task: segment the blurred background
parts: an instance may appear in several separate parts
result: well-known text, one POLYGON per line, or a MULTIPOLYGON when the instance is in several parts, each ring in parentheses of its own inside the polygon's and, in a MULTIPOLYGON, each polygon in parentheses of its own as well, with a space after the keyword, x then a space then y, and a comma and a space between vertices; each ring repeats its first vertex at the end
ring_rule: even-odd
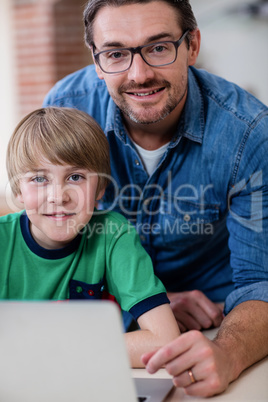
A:
MULTIPOLYGON (((1 90, 0 103, 1 132, 0 139, 0 214, 5 212, 12 207, 9 195, 5 165, 5 154, 8 140, 17 123, 24 115, 41 106, 45 95, 56 81, 68 74, 92 62, 89 51, 84 44, 82 16, 85 0, 0 0, 0 49, 1 53, 0 72, 0 86, 1 90)), ((191 3, 201 30, 202 40, 201 50, 197 66, 234 82, 252 93, 267 105, 268 101, 268 48, 267 44, 268 32, 268 0, 192 0, 191 3)))

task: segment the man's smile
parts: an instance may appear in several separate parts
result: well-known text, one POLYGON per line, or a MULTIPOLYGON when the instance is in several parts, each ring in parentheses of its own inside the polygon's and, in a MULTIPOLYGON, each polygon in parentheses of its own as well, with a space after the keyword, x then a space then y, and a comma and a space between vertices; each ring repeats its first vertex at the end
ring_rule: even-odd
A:
POLYGON ((154 90, 144 92, 138 91, 140 92, 126 92, 132 95, 138 96, 141 97, 149 96, 157 93, 164 90, 165 89, 163 86, 162 88, 154 90))

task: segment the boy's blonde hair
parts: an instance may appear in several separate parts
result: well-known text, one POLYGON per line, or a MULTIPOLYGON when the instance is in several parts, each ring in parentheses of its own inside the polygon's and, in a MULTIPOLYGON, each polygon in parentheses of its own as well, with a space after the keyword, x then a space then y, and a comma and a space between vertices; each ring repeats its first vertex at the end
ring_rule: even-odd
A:
POLYGON ((8 145, 6 162, 8 175, 12 191, 15 196, 20 194, 20 178, 22 174, 32 169, 37 167, 42 159, 48 159, 52 164, 59 165, 66 164, 86 169, 92 172, 97 173, 99 177, 97 194, 106 187, 109 182, 110 170, 109 145, 104 133, 96 121, 86 113, 72 108, 56 107, 48 107, 35 110, 22 119, 15 129, 11 137, 8 145))

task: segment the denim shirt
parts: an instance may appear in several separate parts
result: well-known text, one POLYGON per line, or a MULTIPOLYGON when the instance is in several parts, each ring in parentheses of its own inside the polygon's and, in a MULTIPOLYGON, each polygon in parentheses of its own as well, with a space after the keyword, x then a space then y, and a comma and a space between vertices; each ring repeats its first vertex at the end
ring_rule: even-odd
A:
POLYGON ((225 301, 225 314, 240 303, 249 300, 268 300, 268 108, 245 91, 235 85, 205 71, 190 67, 187 99, 174 136, 153 174, 149 177, 135 146, 126 132, 120 111, 109 95, 104 81, 98 79, 93 66, 89 66, 66 77, 55 85, 45 99, 44 106, 52 105, 77 108, 90 114, 96 119, 104 131, 110 144, 112 180, 100 204, 100 209, 113 209, 125 215, 136 227, 143 245, 151 256, 157 276, 162 280, 168 291, 181 291, 199 289, 215 302, 225 301))

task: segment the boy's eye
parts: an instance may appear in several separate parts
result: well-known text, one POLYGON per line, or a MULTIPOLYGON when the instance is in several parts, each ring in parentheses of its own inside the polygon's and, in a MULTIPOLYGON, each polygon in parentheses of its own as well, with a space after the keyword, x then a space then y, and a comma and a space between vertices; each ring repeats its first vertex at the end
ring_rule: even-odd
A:
POLYGON ((33 181, 37 183, 42 183, 46 182, 46 178, 42 176, 37 176, 33 178, 33 181))
POLYGON ((77 182, 78 181, 82 179, 82 176, 78 174, 74 174, 70 176, 69 179, 71 181, 77 182))

